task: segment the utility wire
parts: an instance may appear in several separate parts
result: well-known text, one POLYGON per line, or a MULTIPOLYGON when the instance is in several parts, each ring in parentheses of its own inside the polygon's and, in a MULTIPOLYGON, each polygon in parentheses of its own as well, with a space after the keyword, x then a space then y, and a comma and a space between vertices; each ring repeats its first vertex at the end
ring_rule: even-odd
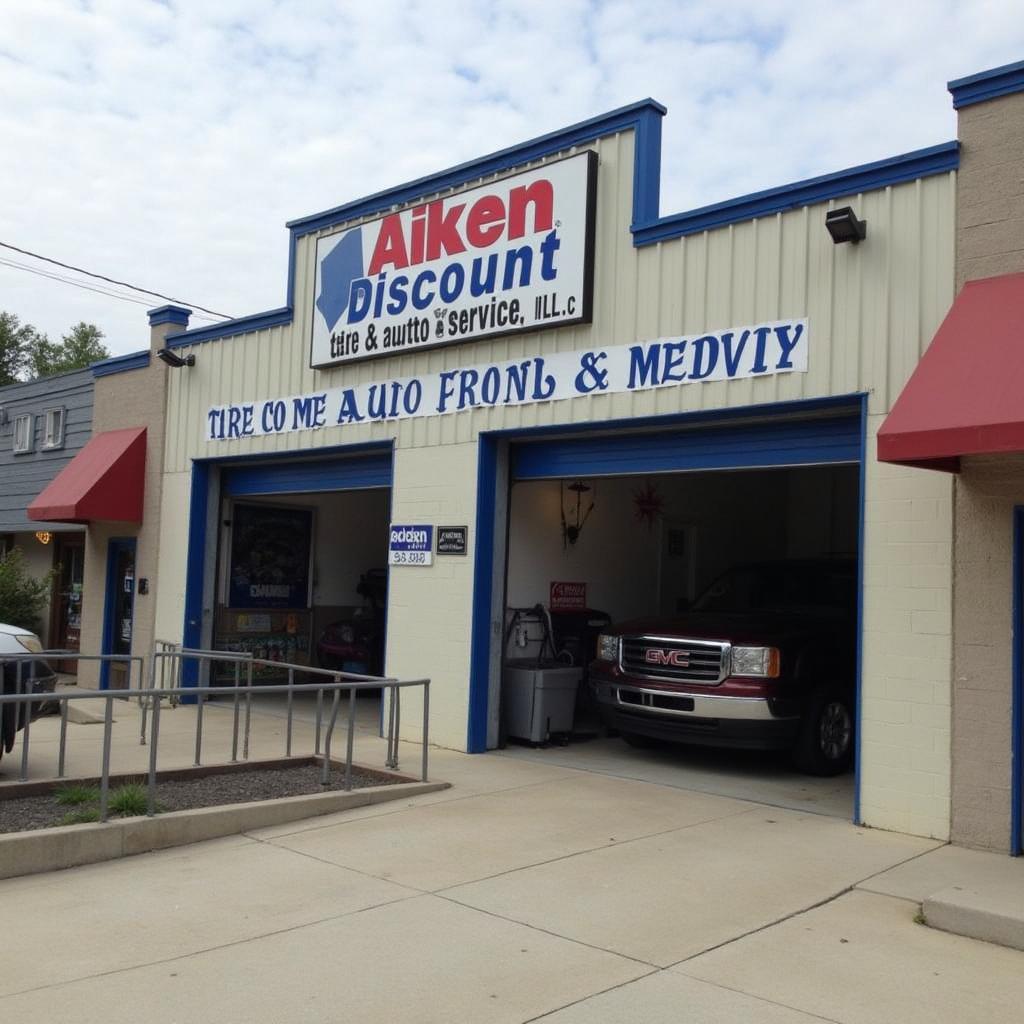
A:
POLYGON ((161 298, 173 303, 177 303, 225 319, 233 319, 228 315, 160 293, 111 278, 101 274, 91 272, 83 269, 18 247, 0 240, 0 247, 6 248, 36 259, 94 278, 122 287, 161 298))
MULTIPOLYGON (((106 296, 144 306, 149 306, 152 301, 138 298, 114 291, 76 281, 64 275, 46 271, 12 260, 0 257, 0 265, 26 272, 106 296)), ((194 313, 194 319, 212 323, 218 322, 214 317, 194 313)))

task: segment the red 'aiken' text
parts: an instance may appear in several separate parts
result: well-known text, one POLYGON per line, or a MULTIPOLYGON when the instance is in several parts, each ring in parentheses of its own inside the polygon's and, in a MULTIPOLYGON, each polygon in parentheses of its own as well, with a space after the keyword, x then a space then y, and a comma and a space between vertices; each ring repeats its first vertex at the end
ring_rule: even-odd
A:
POLYGON ((460 227, 466 203, 455 203, 445 209, 446 200, 441 199, 412 208, 408 240, 400 213, 390 214, 382 220, 367 274, 372 277, 388 266, 399 269, 439 259, 443 254, 454 255, 466 251, 467 243, 474 248, 484 248, 496 243, 507 229, 507 239, 511 241, 526 235, 527 208, 532 205, 533 217, 532 233, 550 230, 553 224, 553 187, 549 179, 539 179, 526 186, 513 187, 508 195, 507 207, 501 196, 494 194, 484 195, 470 206, 460 227))

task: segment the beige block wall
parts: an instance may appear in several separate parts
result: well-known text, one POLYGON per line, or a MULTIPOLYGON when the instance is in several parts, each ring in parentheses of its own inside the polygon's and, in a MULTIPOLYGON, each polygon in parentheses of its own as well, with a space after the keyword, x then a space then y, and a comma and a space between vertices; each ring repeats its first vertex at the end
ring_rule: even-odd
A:
POLYGON ((881 463, 874 458, 875 436, 885 416, 869 416, 865 506, 862 702, 861 818, 869 825, 944 839, 950 838, 950 702, 953 482, 949 474, 925 472, 881 463))
MULTIPOLYGON (((149 594, 135 593, 132 654, 147 656, 152 649, 156 608, 165 425, 167 366, 153 355, 149 366, 96 379, 93 419, 93 435, 109 430, 144 426, 147 430, 143 524, 109 523, 92 523, 86 533, 81 651, 85 653, 101 653, 107 564, 107 545, 111 538, 137 538, 135 580, 146 578, 150 581, 149 594)), ((99 663, 79 662, 79 685, 93 687, 99 684, 99 663)), ((171 325, 163 325, 152 332, 151 346, 155 353, 171 325)))
POLYGON ((1004 852, 1010 850, 1010 829, 1012 762, 1012 610, 1013 506, 1024 505, 1024 456, 966 459, 957 484, 954 613, 953 768, 952 839, 959 844, 1004 852))
POLYGON ((1024 93, 1018 93, 960 109, 958 118, 961 159, 957 195, 957 290, 967 281, 1024 270, 1024 93))

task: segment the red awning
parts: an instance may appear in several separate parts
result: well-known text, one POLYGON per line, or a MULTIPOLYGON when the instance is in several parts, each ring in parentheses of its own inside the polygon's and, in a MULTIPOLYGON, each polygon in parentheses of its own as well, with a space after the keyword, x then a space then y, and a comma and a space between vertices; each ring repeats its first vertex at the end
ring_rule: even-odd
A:
POLYGON ((968 455, 1024 452, 1024 272, 966 283, 879 431, 876 450, 880 461, 951 471, 959 470, 959 457, 968 455))
POLYGON ((105 432, 94 436, 27 509, 29 519, 51 522, 87 523, 102 520, 136 523, 142 523, 146 445, 146 428, 132 428, 105 432))

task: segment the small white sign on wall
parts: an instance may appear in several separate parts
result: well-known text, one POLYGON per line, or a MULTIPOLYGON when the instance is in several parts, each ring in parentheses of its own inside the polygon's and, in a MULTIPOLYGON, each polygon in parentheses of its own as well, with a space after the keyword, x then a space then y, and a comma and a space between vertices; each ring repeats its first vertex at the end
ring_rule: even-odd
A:
POLYGON ((433 561, 433 525, 421 524, 408 525, 392 524, 389 530, 389 543, 388 564, 394 566, 430 566, 433 561))

